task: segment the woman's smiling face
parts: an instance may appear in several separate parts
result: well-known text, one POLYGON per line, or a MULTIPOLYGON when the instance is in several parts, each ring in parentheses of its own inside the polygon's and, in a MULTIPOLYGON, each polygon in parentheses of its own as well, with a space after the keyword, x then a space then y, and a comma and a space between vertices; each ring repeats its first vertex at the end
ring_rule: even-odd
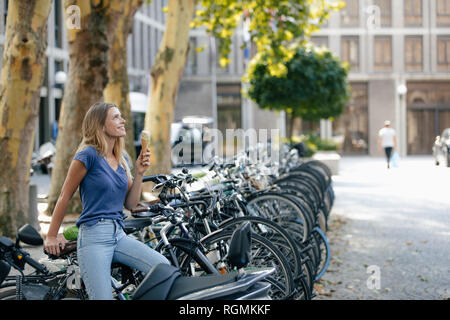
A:
POLYGON ((104 128, 104 132, 109 136, 117 138, 126 136, 125 123, 127 122, 121 117, 121 113, 117 107, 113 107, 108 110, 108 113, 106 119, 104 128))

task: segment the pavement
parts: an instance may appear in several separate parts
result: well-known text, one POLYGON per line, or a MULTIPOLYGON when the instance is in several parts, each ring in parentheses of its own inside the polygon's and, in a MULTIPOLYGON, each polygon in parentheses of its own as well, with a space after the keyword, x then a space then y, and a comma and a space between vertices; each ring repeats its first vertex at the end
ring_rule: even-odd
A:
MULTIPOLYGON (((343 157, 340 161, 338 175, 332 176, 336 199, 330 216, 328 236, 331 249, 331 262, 328 270, 321 280, 316 284, 317 300, 450 300, 450 168, 436 167, 431 156, 411 156, 401 160, 398 168, 387 169, 383 158, 363 156, 343 157)), ((47 192, 50 179, 46 176, 34 175, 30 182, 38 185, 38 194, 47 192)), ((44 257, 41 247, 25 247, 35 259, 44 257)), ((40 215, 41 229, 48 225, 47 217, 40 215)))
POLYGON ((350 299, 357 300, 450 300, 450 168, 436 167, 431 157, 423 156, 411 156, 401 160, 398 168, 387 169, 384 159, 367 157, 345 157, 341 158, 339 175, 333 177, 333 181, 336 199, 330 218, 330 229, 327 234, 331 248, 331 263, 327 272, 315 288, 321 294, 315 299, 324 300, 350 299))

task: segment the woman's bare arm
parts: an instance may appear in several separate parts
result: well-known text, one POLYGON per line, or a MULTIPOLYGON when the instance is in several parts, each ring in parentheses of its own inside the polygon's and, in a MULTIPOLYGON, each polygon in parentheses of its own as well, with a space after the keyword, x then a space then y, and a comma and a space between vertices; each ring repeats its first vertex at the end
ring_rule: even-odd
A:
POLYGON ((59 255, 59 244, 57 240, 58 231, 62 223, 69 202, 73 195, 77 189, 80 183, 85 176, 87 172, 86 168, 82 162, 78 160, 73 160, 69 168, 67 176, 62 188, 61 192, 53 212, 51 221, 46 241, 46 250, 54 254, 59 255), (53 250, 57 250, 54 253, 53 250))
POLYGON ((140 199, 142 191, 142 181, 145 171, 149 168, 150 164, 150 153, 148 147, 146 151, 142 150, 136 161, 134 182, 130 178, 128 181, 128 186, 127 193, 124 205, 126 209, 130 210, 136 207, 140 199))
POLYGON ((142 181, 143 175, 138 173, 137 172, 133 180, 129 179, 128 182, 128 188, 124 206, 125 206, 126 209, 130 210, 136 207, 138 203, 140 200, 140 196, 142 192, 142 181))

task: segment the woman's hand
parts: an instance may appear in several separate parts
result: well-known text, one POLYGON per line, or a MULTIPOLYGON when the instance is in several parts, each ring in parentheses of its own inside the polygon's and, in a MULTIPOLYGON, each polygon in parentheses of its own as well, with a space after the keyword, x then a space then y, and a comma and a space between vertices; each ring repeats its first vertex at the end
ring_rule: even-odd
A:
POLYGON ((147 171, 150 166, 150 151, 148 148, 145 150, 141 150, 141 152, 139 156, 136 161, 136 173, 140 175, 142 175, 147 171))
POLYGON ((60 254, 60 250, 64 249, 65 245, 67 242, 63 234, 58 234, 56 237, 52 236, 47 236, 44 246, 47 253, 52 255, 59 256, 60 254))

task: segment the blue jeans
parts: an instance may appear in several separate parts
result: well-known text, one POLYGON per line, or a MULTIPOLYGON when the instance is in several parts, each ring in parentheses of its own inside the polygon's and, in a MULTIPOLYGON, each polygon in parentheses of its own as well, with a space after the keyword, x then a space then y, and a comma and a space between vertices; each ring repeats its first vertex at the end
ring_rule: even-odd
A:
POLYGON ((90 300, 109 300, 113 299, 112 293, 111 276, 111 262, 118 262, 140 271, 145 274, 154 266, 161 263, 170 264, 168 260, 162 255, 145 244, 126 235, 117 221, 110 219, 101 219, 93 226, 80 225, 77 243, 77 251, 78 261, 82 278, 90 300))

